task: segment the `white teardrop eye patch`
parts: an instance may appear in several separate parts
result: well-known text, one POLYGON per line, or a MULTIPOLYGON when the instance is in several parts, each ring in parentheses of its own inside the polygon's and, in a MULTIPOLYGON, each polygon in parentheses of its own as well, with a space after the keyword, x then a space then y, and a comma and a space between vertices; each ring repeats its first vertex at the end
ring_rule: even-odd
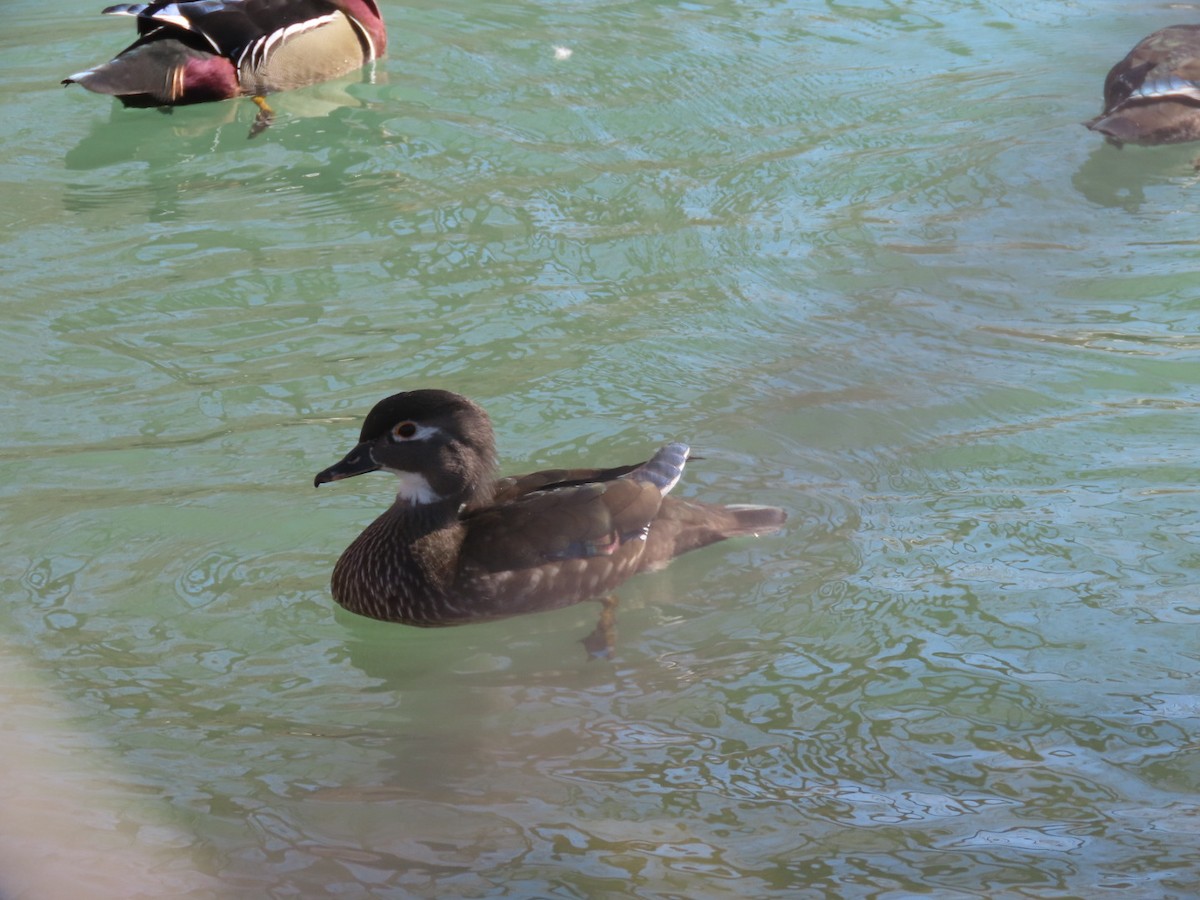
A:
POLYGON ((436 440, 443 435, 442 429, 435 425, 420 424, 416 421, 407 419, 399 422, 393 426, 387 436, 389 441, 394 444, 411 442, 436 440))

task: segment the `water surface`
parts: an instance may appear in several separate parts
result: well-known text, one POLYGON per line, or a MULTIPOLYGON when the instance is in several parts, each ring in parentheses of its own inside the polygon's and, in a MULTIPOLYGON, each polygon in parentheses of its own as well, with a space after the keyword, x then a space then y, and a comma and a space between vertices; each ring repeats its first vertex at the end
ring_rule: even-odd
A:
POLYGON ((0 77, 0 252, 8 314, 0 357, 8 412, 3 443, 5 721, 19 754, 8 778, 2 891, 43 897, 39 876, 111 896, 637 897, 1186 896, 1200 888, 1200 700, 1196 680, 1198 257, 1196 147, 1116 150, 1077 124, 1098 111, 1103 74, 1142 35, 1198 15, 1180 4, 647 2, 384 4, 391 54, 368 73, 276 98, 277 124, 251 141, 252 103, 130 112, 57 80, 124 47, 129 22, 101 19, 90 2, 8 4, 0 77), (390 497, 383 475, 312 490, 312 476, 351 447, 362 415, 384 394, 421 385, 458 390, 486 405, 496 422, 505 469, 638 460, 664 440, 687 439, 700 453, 678 490, 706 501, 780 503, 792 516, 784 534, 710 548, 623 588, 617 660, 588 663, 578 641, 593 627, 596 605, 442 632, 381 625, 335 610, 326 583, 336 555, 390 497))

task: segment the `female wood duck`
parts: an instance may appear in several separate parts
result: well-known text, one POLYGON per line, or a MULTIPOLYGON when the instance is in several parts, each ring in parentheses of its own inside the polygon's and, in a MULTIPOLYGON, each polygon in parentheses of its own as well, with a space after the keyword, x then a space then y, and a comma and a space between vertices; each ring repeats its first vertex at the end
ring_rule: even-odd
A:
POLYGON ((115 5, 102 10, 105 14, 136 16, 138 39, 111 61, 67 77, 62 84, 77 83, 94 92, 117 96, 126 107, 171 106, 252 96, 263 112, 264 127, 271 113, 262 96, 267 93, 295 88, 342 76, 381 56, 386 48, 386 30, 375 0, 157 0, 150 3, 115 5))
POLYGON ((1115 144, 1156 145, 1200 140, 1200 25, 1176 25, 1158 31, 1145 38, 1121 61, 1110 70, 1105 80, 1103 113, 1084 124, 1089 128, 1105 135, 1115 144))
MULTIPOLYGON (((559 469, 492 481, 495 464, 493 428, 484 409, 464 397, 441 389, 398 393, 379 402, 365 418, 358 444, 341 461, 315 476, 314 486, 381 469, 399 477, 397 500, 344 551, 332 573, 332 594, 341 607, 368 617, 418 626, 449 626, 557 608, 605 596, 632 574, 661 568, 677 555, 730 537, 776 531, 787 518, 783 510, 766 506, 720 506, 666 497, 679 479, 689 451, 684 444, 667 444, 645 463, 606 469, 559 469)), ((611 651, 614 601, 610 597, 588 649, 611 651)))

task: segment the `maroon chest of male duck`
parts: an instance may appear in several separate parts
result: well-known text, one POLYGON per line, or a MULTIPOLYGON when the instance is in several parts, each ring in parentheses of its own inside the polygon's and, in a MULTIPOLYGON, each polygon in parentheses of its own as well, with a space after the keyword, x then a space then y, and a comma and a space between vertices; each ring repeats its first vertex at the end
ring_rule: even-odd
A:
POLYGON ((125 106, 144 107, 171 106, 253 96, 300 87, 346 75, 385 53, 387 40, 385 27, 375 0, 194 0, 179 2, 159 2, 116 5, 102 11, 107 14, 135 17, 138 39, 110 61, 67 77, 63 84, 78 83, 89 90, 118 97, 125 106))
POLYGON ((606 595, 633 574, 660 568, 678 555, 733 536, 765 533, 780 529, 787 515, 771 506, 710 504, 667 497, 681 476, 689 450, 683 443, 666 444, 646 462, 605 469, 559 469, 493 480, 495 461, 493 428, 485 411, 467 398, 442 390, 419 390, 394 395, 375 405, 364 422, 358 443, 341 461, 317 474, 316 486, 380 469, 398 476, 400 486, 395 502, 354 540, 337 561, 332 578, 333 599, 350 611, 378 619, 420 626, 456 625, 557 608, 606 595))

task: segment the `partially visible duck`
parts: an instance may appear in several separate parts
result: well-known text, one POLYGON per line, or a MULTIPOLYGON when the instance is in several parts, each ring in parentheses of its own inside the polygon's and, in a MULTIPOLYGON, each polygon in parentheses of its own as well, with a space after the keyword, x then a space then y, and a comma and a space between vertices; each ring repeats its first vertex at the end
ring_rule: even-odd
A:
POLYGON ((1105 81, 1103 113, 1084 124, 1090 129, 1101 133, 1118 146, 1122 144, 1156 145, 1200 140, 1200 25, 1176 25, 1156 31, 1143 40, 1110 70, 1105 81))
POLYGON ((342 76, 381 56, 386 48, 386 31, 376 0, 156 0, 150 3, 122 4, 103 9, 104 14, 135 16, 139 36, 136 41, 108 62, 67 77, 62 84, 77 83, 94 92, 116 96, 127 107, 162 107, 221 100, 251 95, 262 111, 257 131, 269 123, 270 111, 262 97, 268 93, 291 89, 342 76))
MULTIPOLYGON (((393 395, 376 404, 364 421, 358 443, 342 460, 315 476, 314 486, 382 469, 399 477, 399 491, 393 504, 343 552, 332 573, 333 598, 349 611, 373 618, 419 626, 456 625, 557 608, 592 599, 601 599, 634 573, 658 569, 680 554, 737 535, 752 535, 778 530, 787 518, 783 510, 768 506, 721 506, 667 497, 681 476, 689 450, 684 444, 668 444, 643 463, 612 468, 550 470, 493 481, 495 459, 493 430, 487 412, 467 398, 443 390, 417 390, 393 395)), ((611 654, 616 600, 607 597, 599 626, 585 643, 595 655, 611 654)))

